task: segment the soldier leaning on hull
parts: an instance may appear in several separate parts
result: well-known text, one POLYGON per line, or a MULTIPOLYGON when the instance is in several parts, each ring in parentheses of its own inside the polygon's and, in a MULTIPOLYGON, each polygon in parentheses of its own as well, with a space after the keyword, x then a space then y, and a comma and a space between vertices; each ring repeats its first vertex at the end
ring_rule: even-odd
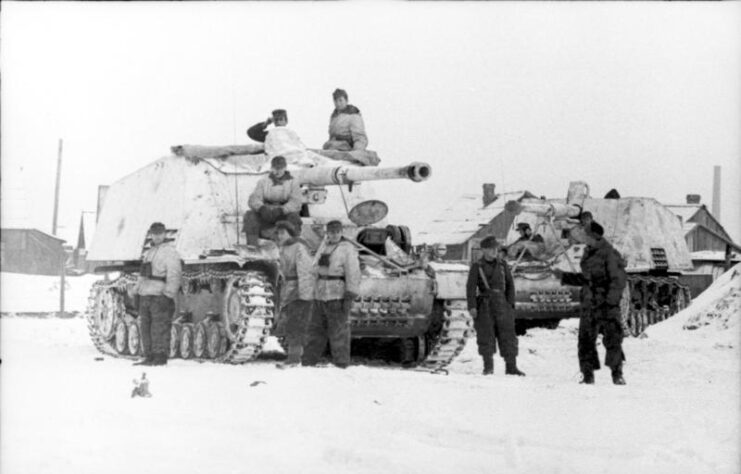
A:
POLYGON ((626 283, 625 263, 619 253, 603 238, 604 228, 592 220, 584 230, 588 246, 581 261, 582 274, 554 272, 561 277, 564 284, 571 285, 583 285, 583 311, 580 320, 578 342, 578 357, 583 379, 581 383, 594 384, 594 371, 599 369, 600 365, 596 347, 596 340, 600 331, 603 335, 603 344, 606 350, 605 365, 611 368, 613 383, 619 385, 624 385, 622 366, 625 357, 622 349, 623 331, 621 321, 620 302, 626 283))
POLYGON ((349 314, 353 300, 358 295, 361 275, 357 250, 351 243, 342 238, 342 223, 336 220, 328 223, 326 230, 326 247, 318 254, 315 269, 317 279, 316 284, 314 308, 308 331, 308 338, 302 363, 309 366, 317 364, 329 341, 333 362, 337 367, 346 368, 350 362, 350 346, 351 338, 349 320, 349 314))
POLYGON ((165 243, 166 229, 162 223, 156 222, 150 226, 149 232, 153 245, 144 255, 141 271, 135 289, 135 294, 139 295, 139 303, 138 312, 140 325, 143 359, 134 365, 166 365, 170 348, 170 339, 172 320, 175 309, 175 299, 181 284, 182 267, 180 255, 172 245, 165 243))
POLYGON ((245 213, 243 229, 246 235, 248 245, 256 246, 261 232, 281 220, 287 220, 295 226, 299 234, 302 223, 299 214, 302 204, 302 198, 300 185, 286 169, 287 165, 284 157, 276 156, 271 161, 271 170, 269 175, 259 180, 248 201, 250 210, 245 213))
POLYGON ((276 235, 280 248, 280 265, 284 280, 281 289, 280 303, 281 307, 281 325, 284 329, 287 345, 287 358, 285 366, 296 366, 301 363, 304 348, 306 332, 311 315, 315 290, 312 258, 310 254, 308 244, 298 236, 294 225, 287 221, 278 221, 276 225, 276 235))
POLYGON ((496 352, 496 346, 498 341, 501 356, 506 362, 506 374, 522 376, 526 375, 517 368, 518 343, 515 328, 514 314, 515 294, 514 282, 509 268, 506 262, 498 257, 498 243, 493 236, 482 239, 480 246, 483 252, 482 258, 470 266, 466 289, 469 312, 474 319, 479 354, 483 357, 484 366, 483 375, 493 375, 493 356, 496 352))
POLYGON ((348 97, 347 92, 341 89, 337 89, 332 93, 335 109, 331 114, 329 128, 329 140, 323 145, 323 149, 328 150, 351 151, 362 150, 366 150, 368 141, 362 116, 358 108, 348 103, 348 97))

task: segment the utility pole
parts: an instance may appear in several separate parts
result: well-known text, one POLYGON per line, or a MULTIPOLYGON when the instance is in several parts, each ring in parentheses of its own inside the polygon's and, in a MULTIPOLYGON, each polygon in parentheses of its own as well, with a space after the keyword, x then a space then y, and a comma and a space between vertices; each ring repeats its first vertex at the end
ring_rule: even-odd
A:
POLYGON ((53 215, 52 234, 57 235, 58 211, 59 198, 60 186, 61 174, 62 152, 62 146, 63 142, 60 137, 58 147, 58 156, 56 177, 55 194, 54 206, 53 211, 53 215))

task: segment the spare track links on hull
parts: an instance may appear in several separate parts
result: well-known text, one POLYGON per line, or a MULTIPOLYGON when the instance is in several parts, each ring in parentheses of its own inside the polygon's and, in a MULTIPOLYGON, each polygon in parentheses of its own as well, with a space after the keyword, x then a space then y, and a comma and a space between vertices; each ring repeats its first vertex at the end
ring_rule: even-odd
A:
POLYGON ((627 310, 622 311, 623 317, 622 323, 625 336, 639 337, 648 326, 662 321, 681 311, 688 306, 691 301, 691 293, 689 287, 679 282, 677 278, 667 277, 658 277, 638 275, 629 275, 626 288, 621 306, 628 306, 627 310))
MULTIPOLYGON (((222 283, 224 288, 234 288, 232 297, 236 299, 238 318, 228 314, 223 319, 233 325, 227 345, 223 322, 208 322, 216 327, 216 344, 211 340, 205 342, 210 345, 209 350, 199 351, 216 356, 207 360, 223 363, 239 364, 255 359, 259 354, 265 341, 271 330, 274 316, 273 289, 266 275, 258 271, 208 271, 183 274, 182 287, 187 295, 191 288, 198 288, 191 283, 207 282, 212 285, 222 283)), ((102 353, 113 357, 133 359, 139 355, 141 344, 139 339, 138 318, 127 315, 124 300, 128 285, 136 282, 136 276, 125 274, 113 281, 96 281, 91 289, 86 317, 89 332, 95 346, 102 353)), ((170 352, 171 357, 189 345, 177 340, 170 352)), ((224 310, 235 309, 228 301, 223 306, 224 310)), ((181 327, 186 325, 175 322, 173 327, 181 327)), ((173 331, 173 335, 179 335, 181 331, 173 331)), ((225 295, 232 294, 225 291, 225 295)))
POLYGON ((467 308, 467 301, 463 299, 444 300, 442 326, 440 332, 436 335, 432 335, 429 341, 429 352, 418 368, 419 370, 447 374, 446 368, 463 350, 468 338, 473 335, 473 322, 467 308))

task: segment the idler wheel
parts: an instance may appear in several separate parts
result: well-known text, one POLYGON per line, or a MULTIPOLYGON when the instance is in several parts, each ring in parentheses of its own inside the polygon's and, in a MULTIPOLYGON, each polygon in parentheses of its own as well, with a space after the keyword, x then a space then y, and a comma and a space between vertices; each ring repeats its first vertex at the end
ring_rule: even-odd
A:
POLYGON ((242 298, 239 291, 238 283, 240 279, 239 277, 233 277, 228 280, 224 293, 222 319, 227 336, 230 341, 235 341, 237 337, 242 317, 242 298))
POLYGON ((120 354, 128 354, 128 330, 126 322, 122 319, 118 318, 114 326, 114 344, 116 351, 120 354))
POLYGON ((109 340, 114 337, 117 322, 118 300, 117 295, 110 289, 104 289, 96 295, 95 316, 95 321, 98 332, 104 340, 109 340))
POLYGON ((140 330, 139 326, 137 322, 130 322, 127 328, 128 330, 128 343, 129 353, 132 355, 139 355, 141 351, 141 347, 140 330))
POLYGON ((173 323, 171 327, 170 343, 169 358, 175 358, 179 356, 180 336, 182 325, 179 323, 173 323))
POLYGON ((193 357, 193 335, 194 331, 193 326, 190 322, 182 325, 179 342, 179 350, 181 358, 185 359, 189 359, 193 357))
POLYGON ((195 325, 194 329, 193 338, 193 356, 196 358, 204 358, 207 354, 207 324, 202 322, 195 325))

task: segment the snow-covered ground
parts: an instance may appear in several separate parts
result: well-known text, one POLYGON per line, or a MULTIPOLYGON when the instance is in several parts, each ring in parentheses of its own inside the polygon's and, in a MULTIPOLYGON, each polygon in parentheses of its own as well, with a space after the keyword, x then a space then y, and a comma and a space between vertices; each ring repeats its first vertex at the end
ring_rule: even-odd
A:
MULTIPOLYGON (((47 314, 58 312, 60 308, 60 294, 61 280, 59 276, 52 276, 32 275, 3 272, 0 275, 0 312, 5 313, 47 314)), ((65 276, 65 313, 84 312, 87 306, 91 287, 94 281, 101 279, 100 275, 89 274, 78 276, 65 276)))
MULTIPOLYGON (((524 378, 504 377, 502 359, 496 359, 494 377, 480 376, 481 364, 472 340, 446 376, 393 368, 353 366, 346 370, 327 368, 276 370, 273 361, 263 360, 237 367, 174 360, 166 367, 146 368, 153 398, 130 398, 133 380, 143 371, 125 360, 101 357, 88 342, 84 320, 5 317, 0 320, 2 357, 0 471, 4 474, 29 473, 408 473, 737 473, 740 468, 740 364, 738 312, 729 305, 718 319, 693 307, 648 331, 645 338, 625 340, 627 386, 613 386, 607 369, 596 373, 596 386, 580 386, 576 353, 576 320, 564 321, 557 330, 533 329, 520 339, 519 365, 528 375, 524 378), (682 328, 692 317, 728 320, 728 324, 707 324, 690 331, 682 328)), ((714 307, 740 279, 728 277, 725 285, 711 287, 706 304, 714 307)))

